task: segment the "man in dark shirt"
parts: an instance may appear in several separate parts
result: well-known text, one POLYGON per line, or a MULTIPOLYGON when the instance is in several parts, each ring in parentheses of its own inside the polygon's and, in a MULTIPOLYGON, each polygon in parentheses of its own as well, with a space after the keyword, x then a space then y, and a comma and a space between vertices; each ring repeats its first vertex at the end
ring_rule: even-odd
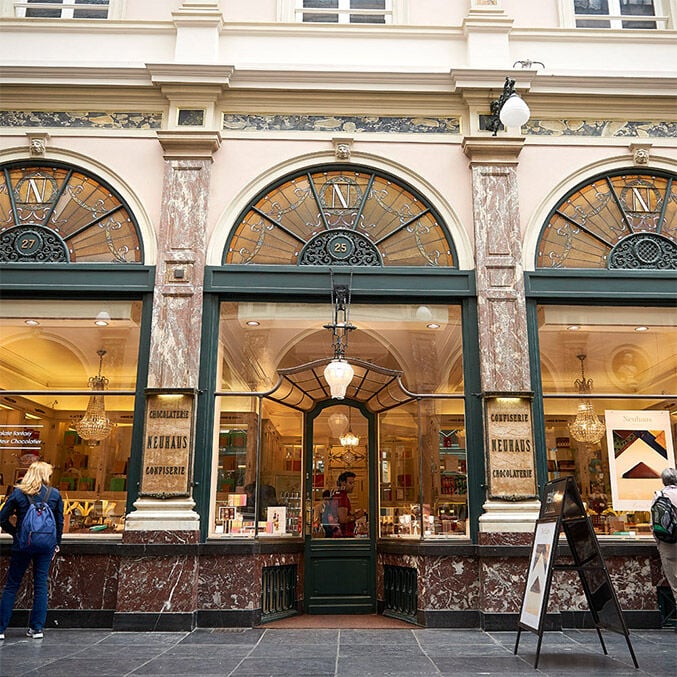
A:
POLYGON ((339 488, 332 498, 337 502, 338 510, 338 519, 341 532, 341 537, 354 537, 355 527, 355 522, 363 516, 363 512, 360 508, 353 514, 349 495, 354 489, 356 474, 350 471, 347 471, 339 475, 337 482, 339 488))

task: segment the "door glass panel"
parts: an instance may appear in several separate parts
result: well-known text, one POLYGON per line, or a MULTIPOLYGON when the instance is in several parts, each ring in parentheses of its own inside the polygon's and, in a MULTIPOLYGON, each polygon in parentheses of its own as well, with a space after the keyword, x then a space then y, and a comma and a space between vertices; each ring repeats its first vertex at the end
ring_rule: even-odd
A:
POLYGON ((368 439, 368 421, 358 409, 343 404, 324 409, 314 420, 313 434, 312 483, 312 538, 369 538, 368 508, 369 504, 368 439))

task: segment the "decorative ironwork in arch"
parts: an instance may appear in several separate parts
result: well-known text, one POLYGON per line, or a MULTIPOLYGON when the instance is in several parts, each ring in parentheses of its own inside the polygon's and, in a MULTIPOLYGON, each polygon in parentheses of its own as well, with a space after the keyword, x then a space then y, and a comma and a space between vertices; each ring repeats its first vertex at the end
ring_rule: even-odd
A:
POLYGON ((399 179, 364 167, 335 165, 331 167, 313 168, 289 175, 260 193, 239 217, 223 257, 223 264, 311 265, 342 266, 404 266, 457 267, 454 245, 447 236, 445 226, 428 201, 399 179))
POLYGON ((536 268, 597 268, 639 270, 677 270, 677 190, 673 174, 632 169, 603 175, 569 192, 551 212, 541 233, 537 249, 536 268))
POLYGON ((3 166, 0 175, 0 263, 143 263, 142 242, 135 219, 123 200, 111 187, 85 171, 64 165, 44 163, 14 163, 3 166))

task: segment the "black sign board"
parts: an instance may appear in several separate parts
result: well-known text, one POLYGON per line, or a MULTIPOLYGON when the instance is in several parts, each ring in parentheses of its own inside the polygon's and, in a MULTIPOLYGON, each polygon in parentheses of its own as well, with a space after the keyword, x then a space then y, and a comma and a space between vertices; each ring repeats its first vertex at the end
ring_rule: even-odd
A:
POLYGON ((545 615, 554 570, 573 570, 577 571, 604 653, 608 654, 601 633, 602 628, 624 634, 636 669, 638 665, 630 640, 628 632, 617 597, 601 553, 600 547, 590 519, 587 514, 574 478, 570 476, 548 482, 543 489, 539 518, 536 525, 525 591, 518 624, 518 633, 514 651, 516 655, 522 629, 528 629, 538 634, 535 669, 538 665, 545 615), (557 547, 560 531, 564 531, 573 559, 573 564, 557 562, 557 547))

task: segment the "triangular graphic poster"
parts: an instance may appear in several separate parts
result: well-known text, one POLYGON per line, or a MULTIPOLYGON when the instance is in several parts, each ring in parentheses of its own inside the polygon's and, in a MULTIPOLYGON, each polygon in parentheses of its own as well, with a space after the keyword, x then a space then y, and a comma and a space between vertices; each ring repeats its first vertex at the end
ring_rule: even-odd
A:
POLYGON ((663 469, 675 466, 674 449, 670 425, 670 414, 666 411, 625 411, 607 410, 605 414, 611 483, 612 509, 621 511, 648 510, 655 491, 661 488, 660 476, 663 469))

